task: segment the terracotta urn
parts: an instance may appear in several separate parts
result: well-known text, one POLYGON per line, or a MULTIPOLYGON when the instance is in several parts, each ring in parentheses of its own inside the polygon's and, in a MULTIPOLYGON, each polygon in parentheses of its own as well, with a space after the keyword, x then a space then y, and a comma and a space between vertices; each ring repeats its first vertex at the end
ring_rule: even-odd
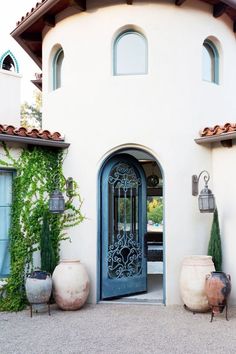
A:
POLYGON ((231 281, 230 276, 223 272, 219 272, 215 271, 213 272, 212 272, 206 276, 205 286, 205 290, 208 300, 209 305, 212 309, 213 314, 215 314, 222 313, 226 304, 227 304, 227 299, 231 291, 231 281))
POLYGON ((209 310, 209 306, 207 297, 205 291, 205 283, 206 275, 210 272, 215 270, 214 264, 213 264, 211 256, 199 255, 194 255, 192 256, 186 256, 182 263, 182 267, 180 277, 180 286, 181 296, 185 306, 190 310, 194 312, 205 312, 209 310))
POLYGON ((59 308, 66 310, 78 310, 83 306, 87 299, 89 292, 89 280, 87 272, 84 265, 78 260, 62 260, 59 264, 55 269, 52 276, 53 284, 53 292, 54 298, 59 308))

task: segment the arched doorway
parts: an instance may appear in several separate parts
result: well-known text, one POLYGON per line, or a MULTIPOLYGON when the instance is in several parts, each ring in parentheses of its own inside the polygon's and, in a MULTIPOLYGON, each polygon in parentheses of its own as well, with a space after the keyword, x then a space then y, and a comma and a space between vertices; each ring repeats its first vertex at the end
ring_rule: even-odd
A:
POLYGON ((154 157, 149 153, 137 148, 121 149, 109 157, 104 163, 101 169, 99 184, 99 212, 100 216, 99 245, 100 251, 99 258, 100 262, 99 266, 100 274, 99 300, 129 301, 154 302, 164 303, 164 270, 163 263, 164 259, 163 226, 163 181, 162 170, 154 157))

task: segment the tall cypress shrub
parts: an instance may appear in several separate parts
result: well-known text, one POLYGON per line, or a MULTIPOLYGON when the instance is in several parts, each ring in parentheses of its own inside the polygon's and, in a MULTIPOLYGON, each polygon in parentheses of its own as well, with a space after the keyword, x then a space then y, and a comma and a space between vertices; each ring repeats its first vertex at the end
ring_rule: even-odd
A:
POLYGON ((222 252, 221 245, 220 230, 219 226, 218 213, 217 209, 215 209, 213 219, 211 231, 211 234, 208 246, 208 255, 212 256, 212 259, 215 266, 216 271, 221 271, 222 269, 222 252))
POLYGON ((40 243, 41 264, 41 269, 51 274, 52 274, 56 266, 56 259, 55 254, 52 243, 50 230, 49 225, 48 216, 46 212, 45 212, 43 216, 43 221, 41 234, 40 243))

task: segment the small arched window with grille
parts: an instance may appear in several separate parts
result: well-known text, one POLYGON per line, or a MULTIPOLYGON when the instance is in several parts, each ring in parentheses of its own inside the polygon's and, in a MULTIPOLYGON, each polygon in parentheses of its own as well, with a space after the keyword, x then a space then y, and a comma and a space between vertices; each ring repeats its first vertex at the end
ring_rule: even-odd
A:
POLYGON ((64 52, 62 48, 60 48, 56 53, 53 59, 53 90, 55 90, 59 88, 63 85, 63 68, 64 56, 64 52))
POLYGON ((213 42, 207 39, 206 39, 203 44, 202 53, 202 80, 214 83, 219 84, 219 56, 218 51, 216 47, 213 42))
POLYGON ((1 69, 14 72, 19 73, 19 68, 18 63, 16 59, 13 54, 12 54, 10 50, 9 50, 3 54, 0 59, 0 69, 1 69))
POLYGON ((147 41, 145 37, 140 33, 136 31, 132 30, 127 31, 123 32, 116 38, 114 42, 113 53, 113 75, 138 75, 147 74, 148 70, 147 55, 148 50, 147 45, 147 41))

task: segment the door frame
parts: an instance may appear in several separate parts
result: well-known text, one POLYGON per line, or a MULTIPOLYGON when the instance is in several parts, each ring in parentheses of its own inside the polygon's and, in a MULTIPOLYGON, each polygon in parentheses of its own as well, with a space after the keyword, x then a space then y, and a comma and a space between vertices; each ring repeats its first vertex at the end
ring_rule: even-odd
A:
POLYGON ((102 205, 101 200, 101 178, 103 170, 109 160, 113 157, 119 154, 126 153, 127 150, 135 150, 146 153, 152 157, 159 167, 162 175, 163 183, 163 196, 164 200, 163 219, 163 305, 166 305, 167 300, 166 297, 166 281, 167 277, 166 272, 166 224, 165 220, 166 208, 165 197, 166 193, 164 172, 162 166, 152 150, 148 148, 134 144, 124 144, 114 148, 102 156, 98 169, 97 184, 97 260, 96 264, 97 268, 96 276, 97 274, 96 289, 96 302, 105 301, 107 300, 101 300, 101 259, 102 255, 101 244, 101 208, 102 205))
POLYGON ((101 228, 102 230, 100 242, 101 251, 100 268, 102 265, 103 271, 101 269, 101 291, 104 295, 100 296, 105 300, 110 297, 115 297, 133 295, 147 291, 147 261, 145 255, 144 235, 146 234, 147 223, 146 204, 146 177, 143 168, 137 159, 128 154, 120 153, 122 154, 117 154, 111 157, 102 168, 101 179, 101 194, 100 192, 101 200, 101 228), (142 248, 142 270, 140 274, 136 274, 132 277, 109 280, 109 277, 105 276, 104 271, 107 275, 106 257, 104 253, 104 246, 108 240, 108 235, 109 215, 106 215, 109 207, 108 196, 108 183, 106 183, 106 179, 110 174, 114 167, 118 165, 121 162, 126 163, 134 169, 134 173, 139 176, 141 183, 138 187, 138 236, 137 236, 142 248), (104 294, 109 292, 110 287, 107 285, 113 283, 114 288, 113 290, 114 294, 110 296, 104 294), (126 287, 126 291, 119 289, 122 284, 126 287), (119 292, 114 291, 115 289, 119 292))

